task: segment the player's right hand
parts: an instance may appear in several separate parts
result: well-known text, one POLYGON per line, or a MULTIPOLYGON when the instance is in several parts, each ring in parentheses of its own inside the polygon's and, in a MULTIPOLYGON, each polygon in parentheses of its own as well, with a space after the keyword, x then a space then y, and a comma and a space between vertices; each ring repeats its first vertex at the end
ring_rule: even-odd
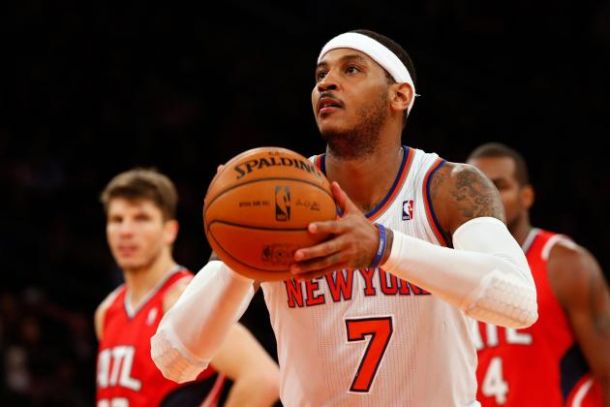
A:
POLYGON ((308 229, 311 234, 321 236, 332 236, 331 238, 313 246, 297 250, 294 255, 295 264, 291 266, 291 273, 298 279, 311 279, 339 269, 348 268, 352 269, 369 267, 374 257, 379 243, 379 238, 377 228, 366 217, 363 213, 351 200, 336 182, 332 182, 331 188, 337 204, 343 214, 338 220, 309 223, 308 229))

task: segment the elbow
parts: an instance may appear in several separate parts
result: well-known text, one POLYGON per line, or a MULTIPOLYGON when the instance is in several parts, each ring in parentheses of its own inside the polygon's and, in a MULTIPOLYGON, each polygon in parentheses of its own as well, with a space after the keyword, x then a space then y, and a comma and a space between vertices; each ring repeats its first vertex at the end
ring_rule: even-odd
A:
POLYGON ((169 367, 155 361, 154 362, 157 367, 161 373, 164 378, 172 381, 179 384, 183 384, 194 380, 194 378, 190 378, 171 369, 169 367))
POLYGON ((506 328, 521 329, 530 327, 537 321, 538 317, 537 306, 530 309, 522 309, 517 312, 506 312, 495 310, 483 309, 480 307, 475 307, 466 311, 467 315, 479 321, 506 328))
POLYGON ((529 295, 525 295, 520 305, 518 302, 508 309, 511 310, 505 314, 506 321, 503 325, 509 328, 520 329, 527 328, 533 325, 538 319, 538 308, 535 290, 531 290, 529 295))
POLYGON ((151 357, 154 363, 165 378, 178 383, 183 383, 195 380, 201 371, 208 367, 209 361, 197 360, 184 354, 177 343, 171 341, 165 331, 159 331, 151 337, 151 357))
POLYGON ((535 294, 532 300, 533 304, 529 314, 529 318, 527 318, 525 322, 524 327, 529 327, 533 325, 537 321, 539 317, 538 310, 537 296, 535 294))
POLYGON ((521 329, 531 327, 538 319, 538 311, 537 296, 535 287, 529 287, 531 288, 522 290, 521 295, 515 295, 515 300, 512 308, 512 312, 507 313, 513 318, 513 324, 510 325, 509 328, 521 329))
POLYGON ((478 300, 466 307, 466 313, 470 316, 478 320, 495 325, 509 328, 520 329, 529 327, 537 321, 538 317, 538 311, 536 291, 534 287, 530 287, 522 284, 516 284, 501 276, 490 283, 478 300))
POLYGON ((509 318, 504 325, 509 328, 520 329, 527 328, 533 325, 538 319, 537 305, 529 309, 525 310, 517 317, 509 318))
POLYGON ((207 366, 200 369, 193 370, 188 368, 181 368, 175 363, 170 364, 166 364, 162 361, 153 359, 155 364, 161 373, 163 377, 176 383, 181 384, 187 383, 195 380, 198 376, 207 366))

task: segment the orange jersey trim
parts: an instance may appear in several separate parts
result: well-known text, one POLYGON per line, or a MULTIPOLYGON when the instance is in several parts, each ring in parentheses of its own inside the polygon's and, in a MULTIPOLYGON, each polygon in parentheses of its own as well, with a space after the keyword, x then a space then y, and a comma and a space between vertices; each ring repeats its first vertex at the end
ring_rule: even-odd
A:
POLYGON ((435 236, 441 245, 448 246, 447 240, 442 232, 442 229, 434 211, 430 193, 430 183, 432 175, 445 164, 445 160, 438 158, 436 162, 430 168, 425 175, 422 187, 423 191, 424 201, 426 216, 435 236))

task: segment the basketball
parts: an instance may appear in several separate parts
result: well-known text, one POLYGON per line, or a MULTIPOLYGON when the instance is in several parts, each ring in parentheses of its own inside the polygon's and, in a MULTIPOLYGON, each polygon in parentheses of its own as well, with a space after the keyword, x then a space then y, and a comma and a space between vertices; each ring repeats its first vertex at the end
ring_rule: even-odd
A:
POLYGON ((319 243, 306 230, 310 222, 336 219, 337 212, 328 181, 323 173, 308 159, 293 151, 277 147, 262 147, 246 151, 229 160, 211 182, 205 197, 203 214, 205 233, 212 248, 223 261, 235 271, 250 278, 262 281, 284 280, 292 276, 289 271, 295 250, 319 243))

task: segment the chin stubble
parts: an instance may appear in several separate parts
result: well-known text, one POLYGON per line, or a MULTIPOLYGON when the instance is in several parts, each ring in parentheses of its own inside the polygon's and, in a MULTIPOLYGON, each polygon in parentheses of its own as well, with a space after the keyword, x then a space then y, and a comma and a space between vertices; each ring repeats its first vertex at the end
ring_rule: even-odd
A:
POLYGON ((376 149, 380 135, 380 131, 387 117, 387 102, 384 92, 376 103, 363 108, 358 112, 358 116, 362 119, 351 129, 342 131, 340 130, 330 130, 322 133, 322 138, 327 142, 330 153, 338 159, 350 160, 365 157, 374 153, 376 149))

